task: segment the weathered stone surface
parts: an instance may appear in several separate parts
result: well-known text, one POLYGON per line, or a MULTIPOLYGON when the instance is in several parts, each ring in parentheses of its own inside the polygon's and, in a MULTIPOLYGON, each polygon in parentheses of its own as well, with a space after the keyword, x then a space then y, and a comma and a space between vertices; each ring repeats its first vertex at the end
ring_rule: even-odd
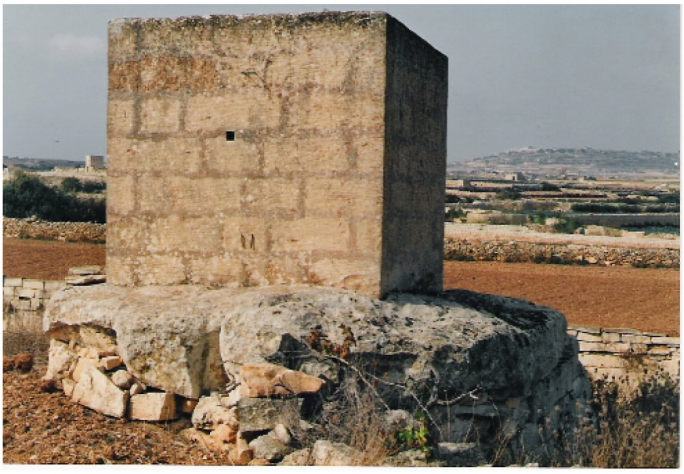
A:
POLYGON ((73 369, 70 374, 70 376, 74 381, 79 382, 84 371, 91 367, 98 367, 98 361, 93 359, 80 357, 77 361, 73 369))
POLYGON ((140 383, 137 383, 137 382, 132 384, 129 390, 129 392, 131 396, 140 394, 144 392, 145 390, 144 386, 140 383))
POLYGON ((238 404, 237 411, 238 417, 240 421, 240 431, 246 434, 273 430, 277 424, 281 424, 287 427, 296 426, 299 422, 302 404, 302 399, 297 398, 291 399, 273 399, 251 398, 242 398, 238 404))
POLYGON ((76 359, 76 353, 69 348, 68 344, 52 339, 50 342, 48 366, 44 379, 58 380, 62 379, 68 375, 69 370, 76 359))
POLYGON ((77 267, 73 267, 68 270, 68 275, 80 276, 93 275, 100 275, 104 274, 103 267, 99 265, 89 265, 91 266, 77 267))
POLYGON ((235 443, 237 439, 238 431, 236 428, 225 424, 221 424, 211 431, 210 436, 220 445, 235 443))
POLYGON ((112 370, 122 365, 123 363, 121 357, 115 356, 108 356, 100 359, 100 363, 102 367, 106 370, 112 370))
POLYGON ((292 438, 287 428, 282 424, 277 424, 274 429, 273 433, 279 440, 288 445, 292 444, 292 438))
POLYGON ((306 466, 310 465, 310 459, 311 449, 300 449, 289 454, 285 456, 282 460, 278 465, 281 466, 306 466))
POLYGON ((244 437, 240 431, 239 433, 236 442, 235 448, 230 452, 229 456, 232 462, 239 465, 245 465, 249 463, 253 458, 253 452, 249 445, 248 441, 244 437))
POLYGON ((192 414, 192 422, 195 427, 199 429, 212 430, 221 424, 225 424, 236 429, 238 425, 238 419, 236 413, 236 409, 232 408, 226 408, 222 403, 218 394, 212 394, 212 395, 200 398, 199 401, 192 414))
POLYGON ((127 389, 131 387, 135 380, 131 374, 125 370, 118 370, 111 375, 111 379, 114 384, 118 387, 123 389, 127 389))
POLYGON ((485 460, 479 446, 474 443, 439 443, 437 449, 437 454, 439 458, 445 461, 448 467, 473 467, 484 464, 485 460))
POLYGON ((274 432, 270 432, 267 434, 256 438, 249 443, 249 446, 253 452, 254 458, 259 459, 265 459, 271 461, 280 461, 285 456, 295 450, 293 448, 279 439, 274 432))
MULTIPOLYGON (((431 465, 428 461, 425 452, 418 450, 410 450, 406 451, 403 451, 395 455, 388 458, 383 462, 382 466, 389 467, 430 467, 431 465)), ((432 466, 435 466, 434 462, 432 466)))
POLYGON ((68 378, 64 378, 63 380, 62 378, 62 387, 65 395, 71 397, 76 384, 73 380, 68 378))
POLYGON ((129 415, 132 420, 156 421, 167 421, 175 419, 177 417, 175 396, 171 393, 159 392, 151 393, 135 395, 130 398, 130 404, 129 415))
POLYGON ((84 276, 67 276, 65 279, 65 284, 73 286, 82 286, 98 284, 105 283, 107 278, 105 275, 88 275, 84 276))
POLYGON ((311 457, 312 465, 317 466, 351 466, 358 465, 363 456, 361 452, 351 447, 341 443, 335 443, 325 440, 319 440, 314 445, 311 451, 311 457))
MULTIPOLYGON (((275 363, 299 370, 323 364, 330 375, 340 370, 340 362, 308 346, 314 333, 340 346, 350 341, 348 361, 367 368, 393 385, 379 384, 377 389, 391 406, 407 406, 414 402, 409 390, 425 403, 432 399, 430 411, 444 432, 475 412, 484 433, 495 409, 515 419, 509 427, 512 433, 532 422, 519 413, 550 409, 560 403, 564 410, 575 403, 568 396, 585 396, 588 382, 577 361, 577 339, 566 334, 566 320, 559 312, 519 300, 456 290, 433 296, 397 294, 382 302, 351 291, 316 288, 203 289, 195 286, 126 288, 104 285, 59 291, 51 301, 46 315, 47 327, 63 335, 79 335, 92 324, 100 334, 116 334, 119 353, 133 375, 149 385, 190 398, 208 388, 207 368, 221 360, 226 379, 239 383, 239 370, 244 364, 275 363), (479 400, 488 400, 487 393, 497 398, 486 407, 457 408, 450 400, 475 390, 479 400), (506 406, 507 399, 520 399, 519 408, 506 406), (210 364, 205 357, 214 351, 215 361, 210 364)), ((289 424, 275 415, 266 421, 246 411, 239 416, 249 437, 272 430, 277 423, 289 424)), ((238 409, 242 411, 256 399, 240 399, 238 409)), ((201 429, 213 429, 214 421, 203 420, 201 429)), ((217 396, 217 407, 234 396, 217 396)), ((196 422, 202 409, 192 416, 196 422)))
POLYGON ((129 396, 128 392, 122 391, 104 374, 94 364, 86 368, 81 375, 80 380, 74 388, 72 395, 73 400, 103 414, 118 418, 125 416, 129 396))
POLYGON ((261 397, 277 395, 298 395, 317 392, 325 385, 325 381, 308 375, 302 372, 290 370, 284 367, 262 362, 261 364, 245 364, 240 369, 240 374, 242 394, 245 397, 261 397))

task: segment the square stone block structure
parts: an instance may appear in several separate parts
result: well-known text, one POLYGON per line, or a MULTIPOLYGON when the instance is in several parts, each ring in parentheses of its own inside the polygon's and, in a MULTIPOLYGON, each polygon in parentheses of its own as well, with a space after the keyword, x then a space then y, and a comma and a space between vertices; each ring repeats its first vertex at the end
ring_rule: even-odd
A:
POLYGON ((118 19, 109 23, 108 184, 108 224, 107 263, 109 284, 132 286, 187 284, 236 287, 309 284, 354 289, 378 298, 395 291, 430 292, 443 289, 443 215, 446 157, 446 126, 448 59, 390 15, 379 12, 324 13, 284 15, 217 16, 164 19, 118 19))

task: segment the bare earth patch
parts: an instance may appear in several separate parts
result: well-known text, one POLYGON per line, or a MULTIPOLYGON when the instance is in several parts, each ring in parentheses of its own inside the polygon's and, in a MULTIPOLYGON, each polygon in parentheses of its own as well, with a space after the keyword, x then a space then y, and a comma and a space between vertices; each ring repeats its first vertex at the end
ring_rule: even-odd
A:
POLYGON ((87 243, 71 243, 55 241, 43 241, 24 239, 3 238, 3 275, 10 277, 16 277, 31 278, 43 280, 62 280, 66 277, 69 268, 74 267, 92 265, 105 265, 105 245, 98 245, 87 243))
POLYGON ((671 336, 680 336, 680 271, 672 269, 646 269, 627 267, 576 266, 522 263, 478 262, 451 262, 445 262, 445 288, 458 288, 525 299, 540 305, 552 307, 564 313, 570 324, 592 325, 606 328, 625 327, 645 331, 661 332, 671 336))

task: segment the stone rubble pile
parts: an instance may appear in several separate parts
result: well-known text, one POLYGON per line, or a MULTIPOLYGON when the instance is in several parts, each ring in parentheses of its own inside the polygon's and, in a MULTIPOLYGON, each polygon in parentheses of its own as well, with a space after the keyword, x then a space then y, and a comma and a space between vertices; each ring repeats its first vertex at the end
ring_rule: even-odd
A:
POLYGON ((287 288, 209 289, 188 286, 127 288, 104 285, 66 287, 51 299, 43 326, 52 339, 46 377, 78 402, 107 415, 145 421, 167 421, 185 417, 193 423, 183 434, 207 449, 225 451, 235 464, 361 465, 364 453, 325 438, 320 414, 342 409, 333 397, 355 373, 374 381, 372 389, 382 400, 397 431, 411 425, 409 412, 426 412, 437 458, 428 460, 418 452, 403 452, 387 461, 402 465, 431 465, 466 466, 490 457, 496 449, 497 432, 506 435, 511 460, 522 454, 541 459, 553 442, 552 431, 591 396, 591 385, 577 358, 577 340, 568 336, 565 318, 559 312, 520 300, 457 290, 435 296, 396 294, 382 302, 355 292, 321 288, 287 288), (547 432, 540 433, 540 413, 548 414, 547 432))

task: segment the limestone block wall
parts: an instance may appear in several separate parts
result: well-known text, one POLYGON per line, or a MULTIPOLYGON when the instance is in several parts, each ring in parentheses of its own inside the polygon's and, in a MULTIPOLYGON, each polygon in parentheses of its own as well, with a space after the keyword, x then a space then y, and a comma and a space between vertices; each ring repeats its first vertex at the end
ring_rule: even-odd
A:
POLYGON ((434 59, 447 63, 437 52, 413 65, 429 47, 423 43, 420 49, 403 48, 388 56, 388 40, 411 35, 407 43, 419 42, 407 28, 389 36, 389 25, 397 23, 384 13, 322 13, 297 15, 227 16, 112 21, 109 32, 108 181, 108 282, 125 286, 185 284, 216 286, 257 286, 306 283, 359 290, 377 296, 393 289, 416 289, 421 281, 441 282, 441 261, 436 248, 416 250, 425 243, 412 232, 409 245, 420 264, 407 269, 405 278, 397 268, 386 275, 381 272, 386 256, 382 246, 396 247, 406 239, 384 215, 410 208, 415 224, 428 224, 429 231, 441 232, 430 210, 422 222, 417 207, 436 196, 436 182, 418 204, 411 204, 414 194, 388 193, 389 186, 420 185, 436 176, 444 192, 445 126, 428 127, 446 116, 438 114, 428 125, 421 120, 446 107, 445 83, 417 82, 434 76, 431 72, 415 73, 434 59), (409 87, 426 91, 404 97, 405 130, 415 126, 396 146, 397 133, 388 134, 389 109, 409 87), (405 165, 389 179, 385 179, 389 165, 400 158, 394 151, 415 139, 414 151, 428 142, 429 151, 402 154, 405 165), (403 87, 388 92, 388 78, 402 75, 391 70, 393 66, 410 69, 403 87), (405 178, 419 168, 427 170, 415 184, 405 178), (408 63, 392 59, 406 53, 408 63), (439 108, 424 101, 441 100, 439 108))
POLYGON ((625 328, 603 328, 583 326, 569 326, 568 334, 577 338, 579 345, 579 359, 593 380, 606 378, 634 389, 640 381, 648 380, 649 376, 666 374, 673 379, 679 380, 680 356, 680 337, 668 337, 662 334, 646 332, 625 328))
POLYGON ((56 281, 21 278, 9 278, 3 275, 3 306, 7 311, 3 311, 3 330, 37 329, 42 330, 42 311, 53 294, 67 284, 63 281, 56 281))
POLYGON ((444 237, 444 202, 445 198, 448 74, 448 59, 408 29, 404 25, 390 17, 387 24, 387 92, 385 144, 384 207, 385 230, 383 234, 383 287, 392 290, 416 288, 426 291, 441 291, 443 279, 444 237))

